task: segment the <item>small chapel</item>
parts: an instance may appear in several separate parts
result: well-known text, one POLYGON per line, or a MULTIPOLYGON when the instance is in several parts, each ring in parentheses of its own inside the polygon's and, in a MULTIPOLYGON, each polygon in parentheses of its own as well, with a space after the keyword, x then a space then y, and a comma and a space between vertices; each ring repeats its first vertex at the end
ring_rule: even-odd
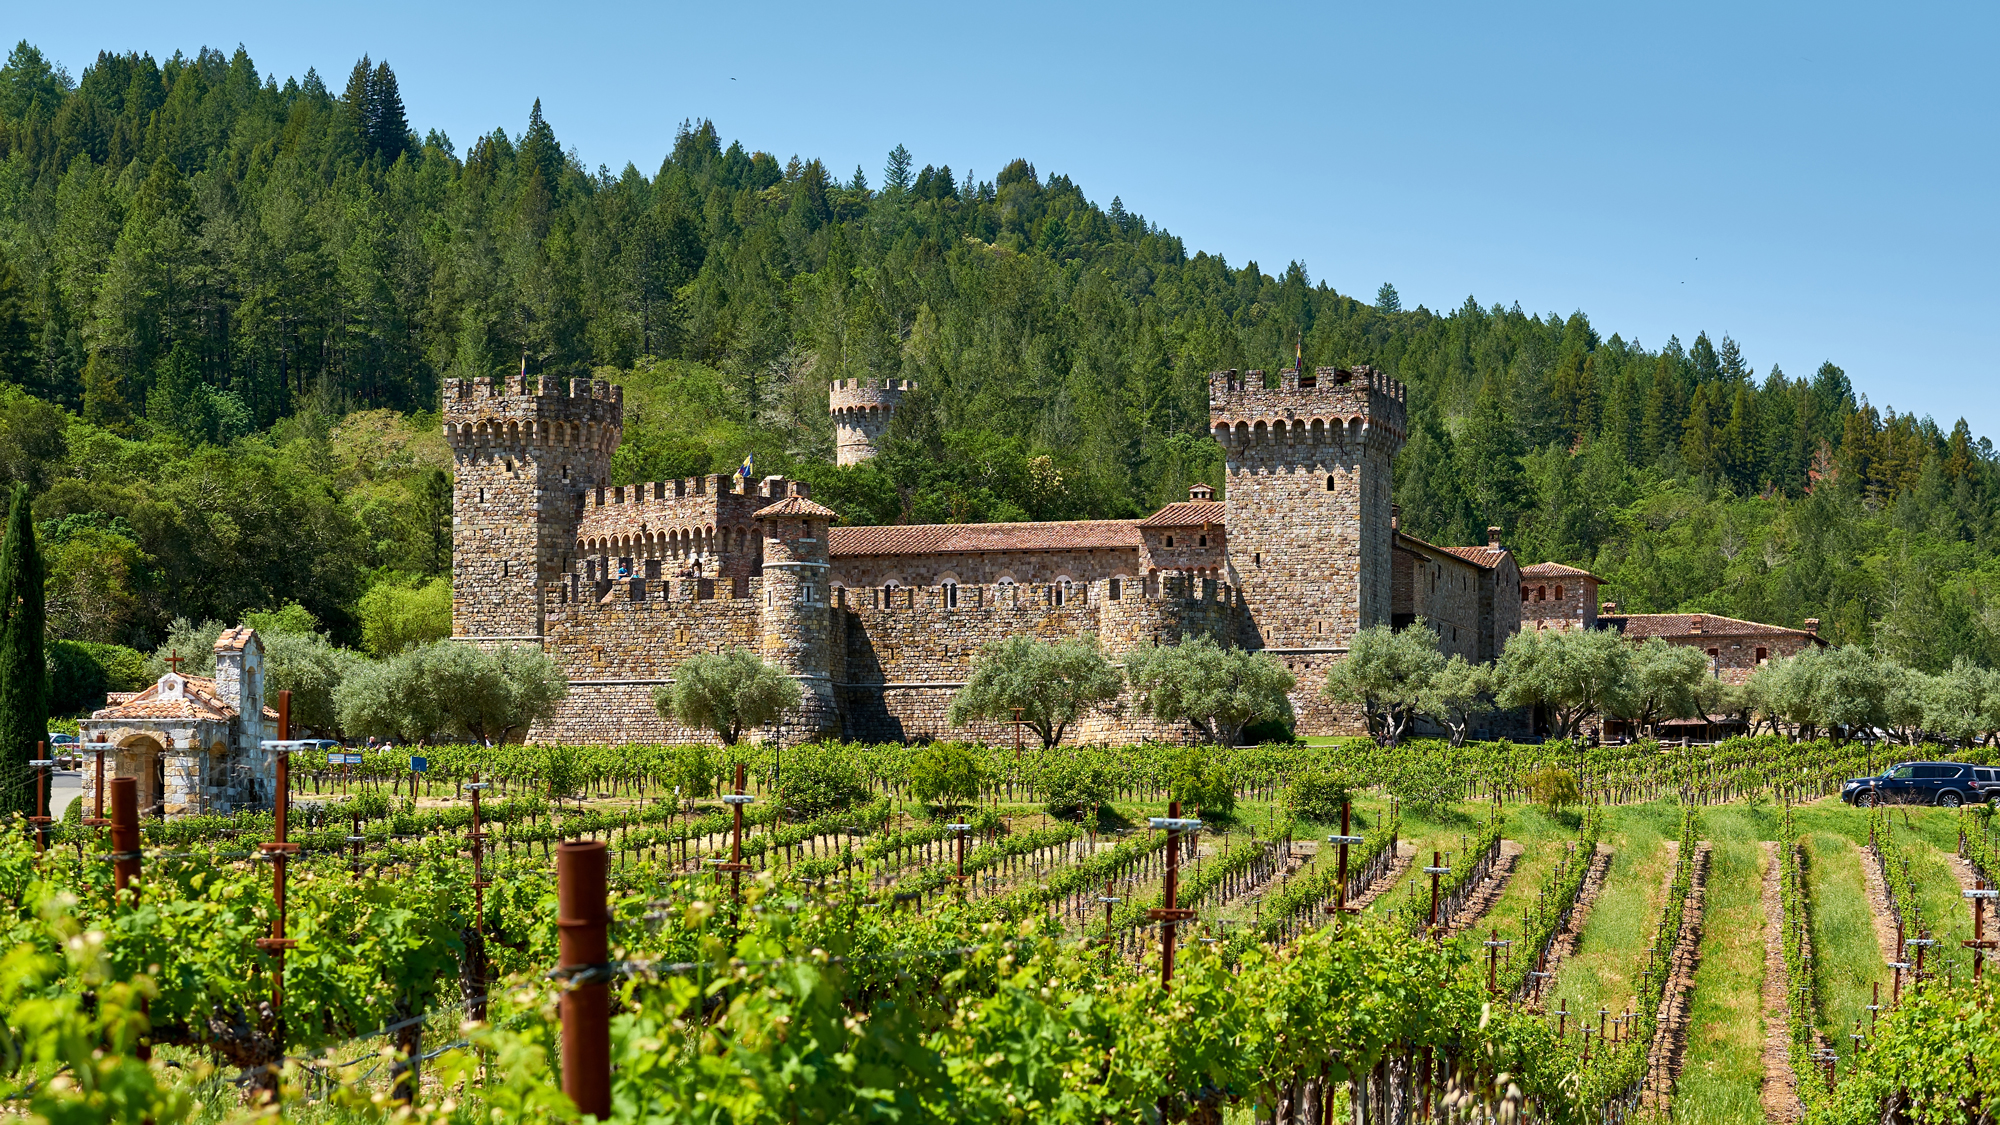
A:
POLYGON ((137 778, 140 813, 154 817, 231 812, 270 804, 275 790, 276 762, 261 744, 275 735, 278 715, 263 704, 264 646, 253 629, 238 627, 225 630, 215 641, 213 678, 184 674, 175 666, 142 692, 108 694, 106 706, 80 722, 80 749, 83 754, 83 800, 87 809, 95 803, 96 771, 93 752, 104 754, 103 777, 126 776, 137 778))

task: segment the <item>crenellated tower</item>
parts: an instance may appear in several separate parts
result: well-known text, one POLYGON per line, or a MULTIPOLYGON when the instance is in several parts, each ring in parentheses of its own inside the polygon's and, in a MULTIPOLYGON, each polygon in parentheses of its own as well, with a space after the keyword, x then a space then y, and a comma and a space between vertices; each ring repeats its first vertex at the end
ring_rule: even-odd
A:
POLYGON ((780 741, 787 743, 840 734, 841 725, 831 672, 834 663, 828 530, 838 514, 810 499, 804 482, 790 482, 789 495, 754 513, 764 537, 761 585, 760 656, 798 681, 803 691, 802 710, 784 721, 780 741))
POLYGON ((918 386, 914 380, 874 379, 835 380, 830 384, 829 409, 836 431, 837 465, 850 466, 878 455, 881 441, 904 394, 918 386))
POLYGON ((1406 394, 1404 385, 1370 368, 1321 368, 1311 371, 1284 370, 1269 389, 1264 371, 1214 373, 1210 378, 1210 428, 1226 452, 1227 577, 1242 592, 1247 645, 1305 657, 1342 651, 1358 629, 1391 620, 1392 461, 1406 438, 1406 394))
POLYGON ((504 377, 447 380, 443 393, 443 428, 454 457, 453 540, 453 636, 472 641, 538 641, 543 635, 542 587, 562 575, 571 554, 586 492, 608 482, 610 458, 622 435, 622 389, 601 380, 558 380, 521 373, 504 377))

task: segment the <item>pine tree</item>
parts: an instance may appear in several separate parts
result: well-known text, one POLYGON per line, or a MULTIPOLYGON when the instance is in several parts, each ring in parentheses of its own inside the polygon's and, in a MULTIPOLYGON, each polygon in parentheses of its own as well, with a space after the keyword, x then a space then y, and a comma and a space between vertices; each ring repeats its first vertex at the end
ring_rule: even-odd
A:
POLYGON ((1382 313, 1397 313, 1401 311, 1399 295, 1395 287, 1390 282, 1384 282, 1379 286, 1375 302, 1377 310, 1382 313))
POLYGON ((910 188, 912 177, 911 169, 912 159, 911 155, 905 146, 900 143, 890 151, 885 169, 884 189, 886 194, 893 196, 901 195, 910 188))
POLYGON ((83 375, 83 416, 89 422, 115 433, 127 432, 130 406, 125 394, 123 373, 117 361, 93 350, 88 357, 83 375))
POLYGON ((385 166, 392 164, 408 150, 410 129, 395 75, 386 60, 376 66, 368 86, 369 117, 367 134, 371 151, 380 155, 385 166))
POLYGON ((28 297, 11 262, 0 258, 0 380, 26 386, 35 386, 36 353, 34 328, 31 322, 28 297))
POLYGON ((36 546, 29 489, 22 483, 13 492, 4 538, 0 543, 0 814, 17 811, 33 813, 35 795, 27 762, 36 757, 37 746, 47 735, 47 689, 44 650, 44 569, 36 546))
POLYGON ((868 182, 863 169, 858 163, 853 177, 848 186, 848 190, 859 193, 865 193, 868 189, 868 182))
POLYGON ((1720 370, 1723 378, 1736 382, 1747 382, 1754 378, 1754 369, 1747 364, 1736 342, 1729 336, 1725 334, 1719 353, 1720 370))
POLYGON ((1693 372, 1694 380, 1697 385, 1703 385, 1720 380, 1723 373, 1720 357, 1704 331, 1698 335, 1689 352, 1689 358, 1693 372))
POLYGON ((365 54, 353 67, 340 103, 341 122, 364 160, 371 152, 373 137, 373 101, 370 90, 373 75, 370 58, 365 54))

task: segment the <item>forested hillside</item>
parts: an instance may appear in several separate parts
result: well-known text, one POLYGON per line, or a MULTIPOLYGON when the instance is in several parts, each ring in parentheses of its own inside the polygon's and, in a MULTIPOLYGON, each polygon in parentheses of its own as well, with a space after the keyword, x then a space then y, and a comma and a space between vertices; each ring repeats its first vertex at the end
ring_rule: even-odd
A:
MULTIPOLYGON (((657 169, 591 167, 532 106, 493 107, 516 124, 462 144, 407 119, 390 65, 363 59, 340 86, 258 73, 248 54, 101 55, 74 77, 24 42, 0 70, 0 378, 0 476, 31 483, 50 565, 49 621, 57 637, 151 647, 177 616, 223 619, 298 602, 343 643, 361 643, 366 592, 428 590, 449 568, 448 458, 435 432, 440 379, 514 371, 613 378, 627 385, 627 442, 614 465, 621 482, 729 469, 753 452, 759 472, 803 476, 852 522, 1125 516, 1182 496, 1192 479, 1221 485, 1219 451, 1204 433, 1208 370, 1371 362, 1411 384, 1412 440, 1397 469, 1404 528, 1442 543, 1479 542, 1494 523, 1523 559, 1591 566, 1627 610, 1699 609, 1786 623, 1819 616, 1839 641, 1873 641, 1906 663, 1935 670, 1963 652, 2000 665, 1995 460, 1988 440, 1869 404, 1833 362, 1797 379, 1689 326, 1692 342, 1639 343, 1569 316, 1467 300, 1451 310, 1403 309, 1388 284, 1366 301, 1314 283, 1300 264, 1270 270, 1191 250, 1155 223, 1021 158, 983 177, 895 149, 882 170, 833 171, 814 158, 760 153, 691 121, 657 169), (825 382, 887 374, 921 381, 881 460, 854 470, 832 469, 825 382)), ((1913 372, 1869 372, 1877 387, 1913 372)))

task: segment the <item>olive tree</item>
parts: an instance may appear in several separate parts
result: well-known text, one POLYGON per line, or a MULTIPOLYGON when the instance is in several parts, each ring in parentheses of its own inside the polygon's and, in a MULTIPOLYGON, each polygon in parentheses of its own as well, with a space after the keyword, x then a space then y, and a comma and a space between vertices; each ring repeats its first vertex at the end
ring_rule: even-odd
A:
POLYGON ((1629 690, 1618 713, 1646 731, 1664 719, 1693 717, 1702 707, 1701 693, 1704 682, 1714 680, 1709 658, 1699 648, 1670 644, 1658 636, 1649 638, 1631 650, 1631 673, 1629 690))
POLYGON ((973 804, 977 800, 986 776, 985 764, 972 748, 960 742, 938 741, 923 746, 911 757, 908 768, 911 795, 920 803, 948 810, 973 804))
POLYGON ((1270 655, 1219 646, 1212 637, 1201 635, 1171 646, 1146 644, 1134 650, 1126 659, 1126 672, 1141 710, 1164 723, 1187 722, 1203 741, 1223 746, 1235 746, 1248 726, 1274 720, 1290 721, 1294 714, 1288 693, 1295 685, 1295 677, 1270 655))
POLYGON ((803 693, 798 683, 780 669, 745 650, 736 647, 722 653, 695 655, 678 665, 671 681, 654 691, 654 705, 663 718, 688 726, 712 730, 725 746, 735 746, 746 731, 769 724, 801 706, 803 693))
POLYGON ((548 717, 568 692, 567 680, 552 658, 535 647, 511 645, 489 650, 448 639, 421 646, 378 664, 364 665, 345 677, 334 693, 335 708, 347 734, 384 736, 406 742, 425 741, 440 733, 498 744, 522 738, 535 723, 548 717))
POLYGON ((1587 718, 1600 712, 1619 713, 1629 708, 1634 648, 1617 632, 1609 630, 1548 630, 1518 632, 1508 639, 1498 663, 1501 685, 1497 701, 1505 708, 1540 706, 1548 712, 1557 738, 1574 738, 1587 718))
POLYGON ((1424 694, 1447 661, 1439 650, 1439 635, 1420 618, 1412 625, 1399 631, 1383 624, 1360 629, 1350 641, 1348 654, 1329 669, 1321 695, 1335 702, 1362 706, 1371 734, 1391 745, 1398 744, 1423 701, 1424 694))
POLYGON ((1095 634, 1087 633, 1053 643, 1032 636, 1015 635, 984 645, 967 684, 955 694, 948 712, 948 722, 957 727, 975 720, 1012 721, 1016 716, 1040 737, 1045 748, 1056 746, 1066 729, 1091 708, 1116 698, 1123 685, 1122 677, 1100 650, 1095 634))
POLYGON ((1467 661, 1461 654, 1453 654, 1436 672, 1419 692, 1416 710, 1447 729, 1452 747, 1463 747, 1470 724, 1476 719, 1495 710, 1493 699, 1497 676, 1492 665, 1467 661))

